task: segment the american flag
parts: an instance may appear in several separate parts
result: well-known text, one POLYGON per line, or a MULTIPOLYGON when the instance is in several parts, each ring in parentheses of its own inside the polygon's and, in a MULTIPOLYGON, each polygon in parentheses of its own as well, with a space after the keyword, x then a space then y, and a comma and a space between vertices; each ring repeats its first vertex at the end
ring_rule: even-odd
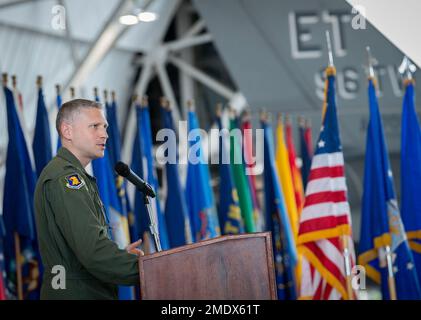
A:
POLYGON ((304 208, 300 217, 299 233, 297 242, 299 252, 303 255, 300 294, 301 299, 348 299, 351 291, 347 285, 347 274, 346 270, 350 270, 355 260, 352 239, 350 208, 347 198, 347 190, 344 172, 344 161, 339 134, 335 98, 335 71, 334 67, 327 67, 326 72, 327 81, 326 88, 326 101, 322 125, 311 167, 308 183, 306 188, 304 208), (349 263, 345 264, 345 251, 349 257, 349 263))

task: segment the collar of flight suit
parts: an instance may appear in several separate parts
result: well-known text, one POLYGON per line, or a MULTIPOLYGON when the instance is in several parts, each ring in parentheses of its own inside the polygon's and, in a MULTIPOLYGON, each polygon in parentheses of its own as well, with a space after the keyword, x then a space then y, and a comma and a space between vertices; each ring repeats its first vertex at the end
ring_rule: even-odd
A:
POLYGON ((95 181, 96 181, 95 177, 94 177, 87 173, 85 169, 80 162, 73 153, 66 148, 64 147, 62 147, 58 150, 57 155, 57 156, 69 162, 76 167, 82 171, 86 176, 95 181))

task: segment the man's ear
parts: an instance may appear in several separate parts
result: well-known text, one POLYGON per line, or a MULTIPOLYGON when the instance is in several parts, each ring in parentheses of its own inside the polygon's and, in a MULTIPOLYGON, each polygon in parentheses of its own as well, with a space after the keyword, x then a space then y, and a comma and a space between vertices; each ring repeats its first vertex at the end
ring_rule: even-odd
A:
POLYGON ((62 137, 66 140, 72 140, 73 130, 72 125, 69 123, 65 121, 63 121, 61 125, 61 133, 62 137))

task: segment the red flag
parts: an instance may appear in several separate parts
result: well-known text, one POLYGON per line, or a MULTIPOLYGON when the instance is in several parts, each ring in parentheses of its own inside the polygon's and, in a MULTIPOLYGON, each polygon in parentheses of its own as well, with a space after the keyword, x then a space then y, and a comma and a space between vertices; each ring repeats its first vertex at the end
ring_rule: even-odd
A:
POLYGON ((300 215, 304 202, 304 192, 301 174, 296 164, 296 154, 293 139, 291 121, 287 116, 286 121, 286 140, 289 160, 294 189, 296 204, 298 212, 298 215, 300 215))
POLYGON ((313 152, 312 137, 311 125, 309 121, 306 121, 305 126, 304 137, 308 153, 310 156, 311 157, 313 156, 313 152))
POLYGON ((0 300, 6 300, 5 287, 4 283, 4 279, 1 269, 0 272, 0 300))

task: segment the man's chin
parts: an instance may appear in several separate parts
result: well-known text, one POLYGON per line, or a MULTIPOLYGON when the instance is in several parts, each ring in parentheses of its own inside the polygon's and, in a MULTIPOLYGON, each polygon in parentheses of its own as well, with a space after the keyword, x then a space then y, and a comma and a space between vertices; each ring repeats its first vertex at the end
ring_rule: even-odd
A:
POLYGON ((100 151, 95 154, 94 156, 95 158, 93 160, 97 159, 102 158, 105 156, 105 149, 104 151, 100 151))

